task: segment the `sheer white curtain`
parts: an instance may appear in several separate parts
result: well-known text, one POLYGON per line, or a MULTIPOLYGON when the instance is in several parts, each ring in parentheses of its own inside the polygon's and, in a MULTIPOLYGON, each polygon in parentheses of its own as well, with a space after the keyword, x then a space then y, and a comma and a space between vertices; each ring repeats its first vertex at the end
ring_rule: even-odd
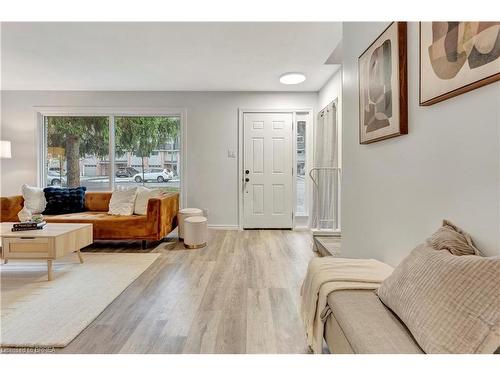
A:
POLYGON ((311 175, 313 182, 313 208, 311 218, 311 227, 316 229, 331 230, 337 229, 338 223, 338 188, 337 190, 339 173, 337 169, 338 165, 337 130, 337 110, 335 102, 332 102, 318 114, 317 125, 315 130, 314 165, 311 175))

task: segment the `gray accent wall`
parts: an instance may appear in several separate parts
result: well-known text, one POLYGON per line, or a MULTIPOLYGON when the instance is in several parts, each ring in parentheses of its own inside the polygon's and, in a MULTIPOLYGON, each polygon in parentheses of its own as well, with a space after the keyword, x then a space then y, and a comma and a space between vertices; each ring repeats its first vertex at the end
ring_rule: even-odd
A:
POLYGON ((489 255, 500 255, 500 82, 494 83, 428 107, 419 107, 419 76, 418 23, 408 23, 408 70, 409 134, 367 145, 360 145, 358 139, 358 57, 386 27, 389 23, 343 23, 343 173, 342 196, 342 256, 347 257, 371 257, 395 265, 415 247, 439 227, 444 217, 471 233, 479 248, 489 255))

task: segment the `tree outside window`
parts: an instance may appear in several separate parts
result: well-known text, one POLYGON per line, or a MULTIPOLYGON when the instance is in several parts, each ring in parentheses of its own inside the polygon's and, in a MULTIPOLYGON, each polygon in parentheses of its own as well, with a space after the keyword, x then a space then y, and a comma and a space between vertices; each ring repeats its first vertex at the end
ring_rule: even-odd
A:
MULTIPOLYGON (((115 118, 115 177, 115 184, 128 185, 146 184, 170 190, 179 190, 180 152, 178 148, 180 133, 180 118, 175 116, 124 116, 115 118)), ((110 141, 109 132, 109 117, 48 116, 46 120, 47 142, 47 185, 66 186, 71 187, 86 186, 88 190, 108 190, 111 170, 109 156, 110 141)))

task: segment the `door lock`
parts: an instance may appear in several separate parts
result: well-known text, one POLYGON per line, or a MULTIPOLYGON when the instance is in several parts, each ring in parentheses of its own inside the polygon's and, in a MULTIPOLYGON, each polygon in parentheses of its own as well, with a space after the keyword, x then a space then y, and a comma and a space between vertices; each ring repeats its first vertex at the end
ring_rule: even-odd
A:
POLYGON ((251 172, 248 170, 249 169, 245 170, 245 174, 247 174, 247 175, 251 172))

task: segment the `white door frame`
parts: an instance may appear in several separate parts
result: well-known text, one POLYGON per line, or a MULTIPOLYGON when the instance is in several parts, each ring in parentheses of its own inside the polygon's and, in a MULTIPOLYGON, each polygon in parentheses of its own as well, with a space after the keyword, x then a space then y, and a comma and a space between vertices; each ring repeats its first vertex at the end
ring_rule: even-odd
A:
MULTIPOLYGON (((282 109, 268 108, 264 109, 246 108, 239 108, 238 111, 238 226, 240 230, 243 230, 243 211, 244 207, 243 202, 243 161, 244 157, 243 153, 244 145, 244 135, 243 126, 245 113, 292 113, 292 128, 293 132, 292 136, 293 140, 292 161, 293 167, 293 190, 292 194, 293 204, 293 211, 292 228, 295 228, 296 201, 297 197, 296 185, 297 165, 297 137, 296 114, 298 112, 308 112, 310 120, 306 126, 314 128, 314 123, 313 108, 290 108, 282 109)), ((306 139, 306 166, 313 150, 309 151, 308 143, 306 139)), ((307 193, 308 189, 306 187, 306 199, 309 200, 309 194, 307 193)), ((308 185, 308 181, 306 179, 306 186, 308 185)))
MULTIPOLYGON (((37 171, 37 180, 39 187, 44 187, 46 180, 46 173, 44 163, 46 148, 44 128, 44 116, 134 116, 179 116, 181 129, 180 142, 180 166, 181 170, 180 187, 180 207, 186 207, 187 187, 186 170, 187 172, 187 112, 186 108, 171 107, 120 107, 72 106, 34 106, 33 108, 38 137, 37 142, 37 152, 38 156, 37 171)), ((114 144, 110 141, 110 150, 109 154, 110 162, 110 187, 114 186, 114 175, 115 171, 114 158, 114 144)), ((109 125, 114 129, 114 122, 109 125)), ((110 134, 110 137, 115 136, 110 134)))

